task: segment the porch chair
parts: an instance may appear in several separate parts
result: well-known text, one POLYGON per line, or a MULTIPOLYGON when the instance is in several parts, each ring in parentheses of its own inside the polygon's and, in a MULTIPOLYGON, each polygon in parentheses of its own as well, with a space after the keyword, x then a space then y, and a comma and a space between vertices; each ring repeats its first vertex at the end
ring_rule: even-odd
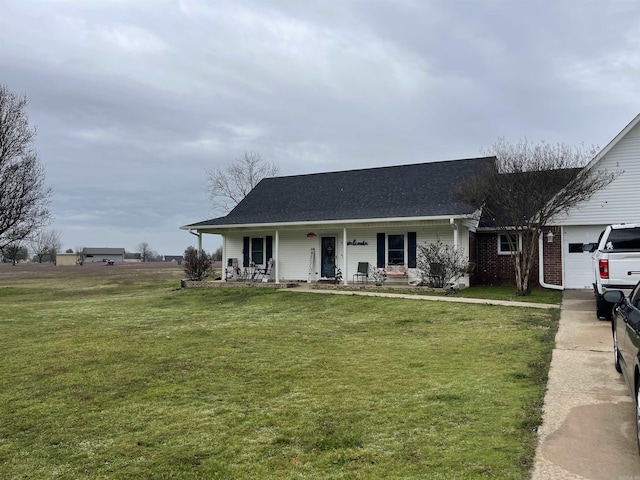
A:
POLYGON ((263 282, 268 282, 269 278, 271 275, 273 264, 273 258, 270 258, 267 263, 265 268, 259 269, 261 268, 256 268, 252 280, 256 281, 260 280, 263 282))
POLYGON ((358 262, 357 272, 353 274, 353 278, 352 280, 355 284, 357 280, 357 283, 368 283, 369 266, 369 262, 358 262))

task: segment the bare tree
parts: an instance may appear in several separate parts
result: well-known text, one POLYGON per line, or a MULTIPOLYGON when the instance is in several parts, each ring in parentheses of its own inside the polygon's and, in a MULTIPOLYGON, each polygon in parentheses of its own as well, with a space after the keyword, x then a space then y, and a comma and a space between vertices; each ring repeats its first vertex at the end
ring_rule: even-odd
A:
POLYGON ((2 248, 2 252, 5 259, 11 260, 13 265, 16 265, 19 261, 28 259, 28 251, 26 247, 22 246, 19 240, 7 244, 2 248))
POLYGON ((208 179, 208 192, 214 208, 228 212, 236 206, 262 179, 279 175, 279 167, 272 163, 265 162, 258 153, 246 152, 242 158, 237 159, 226 167, 207 171, 208 179))
POLYGON ((76 246, 75 248, 75 252, 77 256, 77 264, 82 266, 83 265, 85 260, 84 253, 84 248, 86 247, 80 246, 76 246))
POLYGON ((40 164, 34 145, 36 129, 30 128, 26 109, 28 101, 25 95, 19 96, 13 93, 4 85, 0 85, 0 248, 27 238, 50 221, 48 206, 52 190, 44 185, 44 170, 40 164))
POLYGON ((495 164, 457 187, 454 192, 458 199, 475 206, 483 207, 483 213, 498 230, 504 232, 508 241, 515 270, 517 294, 526 295, 529 287, 530 273, 537 255, 538 240, 543 231, 543 227, 554 217, 565 212, 579 203, 588 199, 611 182, 617 173, 583 168, 595 154, 598 148, 572 147, 564 144, 530 143, 526 138, 512 144, 502 137, 485 152, 496 157, 495 164))
POLYGON ((40 264, 46 256, 51 261, 55 261, 55 257, 57 253, 62 247, 62 243, 60 237, 60 231, 40 229, 29 237, 29 244, 34 254, 38 259, 40 264))
POLYGON ((142 262, 147 262, 155 260, 157 256, 157 254, 151 247, 148 242, 141 242, 136 248, 136 252, 140 254, 140 258, 142 262))

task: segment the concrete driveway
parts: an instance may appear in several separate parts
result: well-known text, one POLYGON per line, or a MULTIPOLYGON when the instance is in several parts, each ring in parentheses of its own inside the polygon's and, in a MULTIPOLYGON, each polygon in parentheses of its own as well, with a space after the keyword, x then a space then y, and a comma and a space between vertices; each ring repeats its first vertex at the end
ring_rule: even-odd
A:
POLYGON ((592 292, 587 291, 567 290, 563 294, 560 324, 552 359, 544 409, 543 424, 539 430, 539 440, 532 480, 577 479, 600 480, 640 480, 640 459, 636 445, 635 416, 633 402, 622 376, 616 372, 613 366, 611 323, 598 321, 595 317, 595 303, 592 292))

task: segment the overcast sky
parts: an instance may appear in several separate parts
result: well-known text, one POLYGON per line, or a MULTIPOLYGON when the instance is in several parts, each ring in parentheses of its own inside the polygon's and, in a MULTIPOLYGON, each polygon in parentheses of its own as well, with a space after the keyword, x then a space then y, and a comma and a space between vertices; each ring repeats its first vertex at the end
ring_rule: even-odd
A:
MULTIPOLYGON (((123 247, 132 252, 143 241, 161 254, 180 254, 197 239, 178 227, 220 215, 211 209, 206 190, 206 170, 223 166, 247 152, 257 152, 288 175, 475 157, 500 137, 605 146, 640 110, 640 3, 636 0, 541 0, 529 1, 465 0, 0 0, 0 83, 28 97, 30 122, 38 127, 37 146, 48 184, 53 188, 53 228, 60 231, 65 249, 80 246, 123 247)), ((212 251, 220 241, 209 236, 203 246, 212 251)))

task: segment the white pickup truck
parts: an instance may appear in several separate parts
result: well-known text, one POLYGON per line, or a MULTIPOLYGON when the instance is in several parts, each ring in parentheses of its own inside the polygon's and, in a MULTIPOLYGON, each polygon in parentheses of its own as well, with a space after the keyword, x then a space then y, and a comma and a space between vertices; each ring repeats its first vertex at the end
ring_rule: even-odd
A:
POLYGON ((593 267, 595 279, 593 286, 596 298, 596 313, 598 318, 602 320, 611 320, 613 305, 604 300, 603 293, 609 290, 621 290, 627 294, 640 280, 640 224, 618 224, 609 226, 601 233, 598 243, 584 245, 584 249, 593 253, 593 267))

